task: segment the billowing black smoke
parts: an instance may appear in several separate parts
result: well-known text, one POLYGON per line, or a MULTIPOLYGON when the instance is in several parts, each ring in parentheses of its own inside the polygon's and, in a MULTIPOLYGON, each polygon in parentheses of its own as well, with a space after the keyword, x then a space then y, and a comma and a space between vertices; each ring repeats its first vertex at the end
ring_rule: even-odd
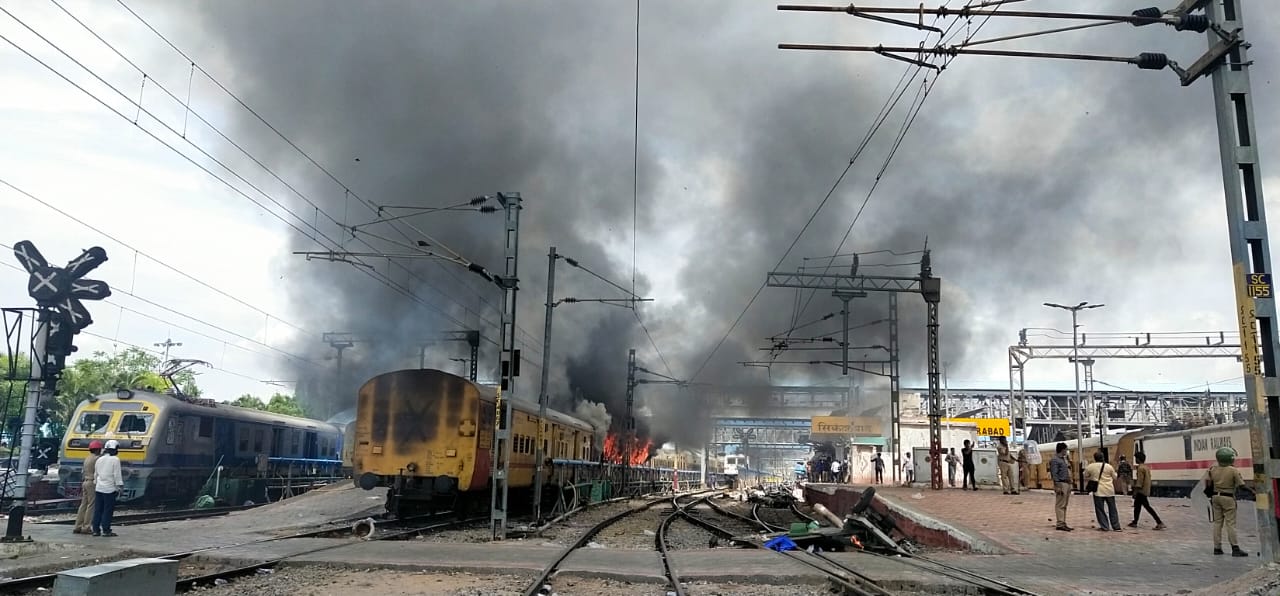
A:
MULTIPOLYGON (((781 268, 801 266, 800 256, 832 255, 856 213, 861 217, 843 251, 932 249, 934 274, 945 280, 942 308, 942 356, 956 376, 997 378, 1018 326, 1057 321, 1038 304, 1046 300, 1106 300, 1093 328, 1180 327, 1186 311, 1221 311, 1222 317, 1200 317, 1198 327, 1231 327, 1209 84, 1183 90, 1172 75, 1117 65, 960 58, 943 74, 863 212, 864 200, 925 74, 913 86, 781 268), (1169 311, 1154 317, 1146 307, 1156 299, 1169 311)), ((630 286, 635 15, 629 6, 579 2, 348 3, 344 2, 201 3, 205 61, 252 105, 364 199, 383 205, 444 206, 498 191, 523 192, 519 320, 524 363, 516 395, 532 400, 538 384, 547 246, 553 245, 609 278, 630 286)), ((877 56, 779 51, 777 42, 916 43, 897 28, 838 15, 778 13, 773 2, 686 2, 645 0, 641 21, 637 292, 658 299, 643 308, 646 323, 677 376, 724 386, 839 381, 835 366, 745 368, 736 363, 768 357, 762 338, 789 330, 795 310, 795 291, 767 288, 721 346, 719 342, 846 164, 904 66, 877 56)), ((368 267, 291 259, 280 272, 308 330, 353 332, 379 341, 346 349, 344 380, 333 382, 333 351, 313 336, 299 337, 296 349, 314 354, 320 366, 304 369, 333 410, 352 402, 353 386, 378 371, 418 365, 418 342, 444 331, 479 327, 485 334, 480 377, 495 379, 498 292, 453 262, 361 258, 368 267)), ((644 367, 667 374, 629 310, 585 303, 558 307, 551 358, 551 392, 562 407, 575 395, 607 405, 615 426, 622 420, 627 350, 637 347, 644 367)), ((340 224, 371 223, 377 214, 299 158, 250 116, 234 110, 238 133, 340 224)), ((1120 25, 1025 46, 1124 55, 1162 49, 1187 64, 1203 51, 1204 36, 1120 25)), ((407 220, 468 259, 501 270, 501 215, 446 211, 407 220)), ((372 223, 354 237, 295 197, 290 204, 332 240, 290 235, 295 249, 406 252, 423 235, 406 227, 372 223)), ((638 389, 655 435, 694 442, 705 428, 699 391, 649 385, 638 389)), ((900 301, 904 383, 924 383, 924 308, 919 296, 903 295, 900 301)), ((619 292, 561 264, 557 296, 618 297, 619 292)), ((1258 118, 1272 118, 1274 60, 1254 66, 1258 118)), ((430 347, 427 365, 461 371, 462 345, 430 347)), ((884 318, 886 297, 874 294, 853 304, 855 323, 884 318)), ((1278 16, 1246 1, 1254 31, 1276 30, 1278 16)), ((838 301, 821 291, 798 323, 838 310, 838 301)), ((887 344, 887 328, 878 324, 854 332, 856 345, 887 344)), ((1262 145, 1280 151, 1274 123, 1258 122, 1262 145)), ((981 33, 995 36, 1028 27, 995 19, 981 33)), ((1275 40, 1255 35, 1255 56, 1274 56, 1275 40)), ((834 359, 834 353, 788 352, 778 360, 834 359)), ((832 319, 794 334, 819 336, 837 329, 832 319)), ((1046 1, 1042 9, 1087 10, 1077 2, 1046 1)), ((910 266, 882 271, 911 275, 910 266)))

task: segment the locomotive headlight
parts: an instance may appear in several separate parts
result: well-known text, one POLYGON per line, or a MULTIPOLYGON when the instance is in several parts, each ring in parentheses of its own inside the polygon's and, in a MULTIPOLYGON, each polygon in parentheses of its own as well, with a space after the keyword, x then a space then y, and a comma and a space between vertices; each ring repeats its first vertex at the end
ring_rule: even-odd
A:
POLYGON ((464 419, 459 423, 458 430, 459 436, 466 437, 476 436, 476 422, 470 419, 464 419))
POLYGON ((406 465, 406 470, 410 473, 416 473, 418 468, 416 464, 411 462, 406 465))

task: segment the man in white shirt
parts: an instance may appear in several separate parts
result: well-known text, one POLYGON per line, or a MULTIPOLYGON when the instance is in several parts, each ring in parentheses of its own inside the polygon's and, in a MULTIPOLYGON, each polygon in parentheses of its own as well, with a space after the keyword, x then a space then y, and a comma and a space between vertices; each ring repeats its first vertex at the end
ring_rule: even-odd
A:
POLYGON ((118 535, 110 530, 116 497, 123 488, 122 471, 118 456, 118 444, 116 440, 108 440, 104 446, 105 454, 96 461, 95 474, 95 491, 94 512, 91 525, 93 536, 101 536, 114 537, 118 535))
POLYGON ((832 462, 831 467, 832 478, 833 482, 837 483, 841 483, 841 464, 840 460, 836 460, 832 462))

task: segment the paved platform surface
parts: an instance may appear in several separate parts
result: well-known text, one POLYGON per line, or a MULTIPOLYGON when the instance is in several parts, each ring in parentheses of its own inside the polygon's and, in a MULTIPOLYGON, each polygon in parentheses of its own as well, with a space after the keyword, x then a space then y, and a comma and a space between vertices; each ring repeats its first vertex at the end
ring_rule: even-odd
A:
MULTIPOLYGON (((1256 556, 1259 545, 1252 503, 1243 501, 1237 525, 1241 546, 1255 557, 1239 558, 1212 555, 1212 525, 1205 511, 1192 507, 1190 499, 1152 499, 1152 504, 1170 529, 1156 533, 1153 522, 1144 511, 1139 529, 1125 527, 1122 532, 1098 532, 1090 496, 1073 494, 1068 509, 1068 523, 1076 531, 1064 532, 1054 530, 1054 495, 1048 491, 1024 491, 1017 495, 1004 495, 998 490, 963 491, 956 489, 934 490, 876 486, 878 495, 902 508, 917 511, 1007 547, 1013 554, 990 556, 956 553, 934 553, 934 558, 1006 580, 1025 588, 1047 594, 1079 593, 1172 594, 1230 580, 1263 564, 1256 556)), ((1122 525, 1132 521, 1132 497, 1117 496, 1122 525)))

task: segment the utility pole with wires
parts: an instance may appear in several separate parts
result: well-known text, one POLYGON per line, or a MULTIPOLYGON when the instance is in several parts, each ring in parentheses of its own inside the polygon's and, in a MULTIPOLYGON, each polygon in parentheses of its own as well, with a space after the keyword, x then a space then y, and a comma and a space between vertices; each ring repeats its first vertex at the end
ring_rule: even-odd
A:
POLYGON ((158 342, 153 344, 157 348, 164 347, 163 359, 162 362, 167 362, 169 359, 170 348, 175 347, 180 347, 184 344, 180 342, 173 342, 169 337, 163 342, 158 342))
POLYGON ((1004 2, 988 2, 959 9, 896 8, 861 6, 778 6, 779 10, 838 13, 923 30, 923 16, 998 17, 1081 21, 1085 23, 982 40, 967 39, 963 44, 911 47, 799 44, 780 44, 778 48, 875 53, 922 67, 940 69, 922 59, 926 56, 951 57, 963 54, 1124 63, 1146 70, 1170 69, 1178 75, 1182 86, 1188 86, 1207 74, 1212 81, 1236 303, 1236 316, 1241 332, 1242 363, 1250 431, 1250 465, 1263 559, 1280 562, 1280 529, 1272 500, 1279 488, 1273 479, 1280 476, 1280 455, 1275 448, 1280 441, 1271 419, 1280 417, 1280 378, 1277 361, 1280 345, 1265 207, 1249 74, 1249 67, 1240 0, 1182 0, 1171 9, 1145 8, 1121 15, 999 10, 1004 2), (1112 56, 1050 52, 979 49, 974 46, 1095 27, 1123 22, 1136 27, 1157 24, 1207 35, 1208 50, 1185 68, 1162 52, 1142 52, 1135 56, 1112 56))
POLYGON ((625 288, 594 273, 582 266, 577 260, 559 253, 555 246, 550 246, 548 254, 547 296, 545 315, 542 354, 542 364, 540 372, 540 387, 538 399, 539 411, 539 421, 535 445, 535 480, 533 496, 533 510, 535 523, 541 523, 541 502, 543 484, 544 460, 546 459, 547 441, 545 437, 547 412, 550 398, 548 390, 550 367, 552 325, 554 309, 562 304, 594 302, 632 308, 639 302, 653 301, 653 298, 641 298, 625 288), (568 297, 556 300, 554 296, 556 264, 560 260, 584 271, 627 294, 625 298, 578 298, 568 297))

